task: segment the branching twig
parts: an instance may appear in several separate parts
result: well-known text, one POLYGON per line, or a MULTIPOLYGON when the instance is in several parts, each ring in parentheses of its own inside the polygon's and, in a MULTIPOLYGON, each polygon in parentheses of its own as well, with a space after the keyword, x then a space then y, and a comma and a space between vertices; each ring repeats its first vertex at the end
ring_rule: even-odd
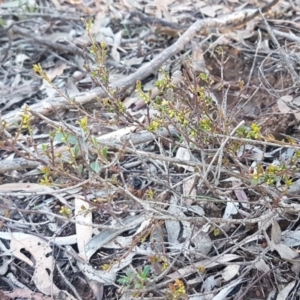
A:
POLYGON ((299 76, 292 65, 291 64, 289 59, 286 54, 283 53, 282 48, 279 43, 274 34, 268 23, 264 17, 262 13, 261 14, 261 15, 264 21, 267 31, 273 42, 276 46, 279 52, 280 56, 282 60, 285 64, 289 71, 298 82, 300 81, 300 77, 299 76))

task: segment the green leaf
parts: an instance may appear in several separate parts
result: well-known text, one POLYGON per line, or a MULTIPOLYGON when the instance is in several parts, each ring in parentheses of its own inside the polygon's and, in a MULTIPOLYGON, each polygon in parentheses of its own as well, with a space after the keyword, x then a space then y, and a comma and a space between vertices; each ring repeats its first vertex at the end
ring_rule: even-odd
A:
POLYGON ((107 158, 108 150, 107 146, 106 148, 105 146, 102 150, 102 153, 103 157, 107 158))
POLYGON ((6 25, 5 21, 1 18, 0 19, 0 27, 4 27, 6 25))
POLYGON ((91 163, 90 166, 93 171, 97 173, 99 173, 101 169, 101 167, 98 161, 95 161, 91 163))
POLYGON ((220 231, 217 227, 216 230, 215 228, 213 232, 214 236, 219 236, 220 232, 220 231))
POLYGON ((79 124, 79 126, 84 130, 82 131, 87 132, 88 128, 88 120, 87 116, 85 116, 82 118, 78 121, 77 120, 77 124, 79 124))
POLYGON ((142 89, 142 86, 141 81, 138 80, 136 83, 136 88, 140 90, 142 89))
POLYGON ((76 136, 72 135, 67 135, 61 132, 56 132, 54 139, 55 141, 59 142, 66 143, 65 138, 67 138, 68 143, 73 144, 78 144, 78 140, 76 136))
POLYGON ((92 142, 95 147, 98 148, 98 141, 96 137, 94 136, 92 136, 92 142))
POLYGON ((203 73, 202 74, 201 72, 200 77, 203 81, 207 81, 208 79, 208 78, 207 74, 203 73))
POLYGON ((120 278, 116 281, 120 284, 125 285, 129 285, 131 282, 131 278, 130 278, 126 276, 120 278))
POLYGON ((77 169, 79 174, 81 175, 83 172, 83 165, 81 164, 77 166, 79 167, 77 169))
POLYGON ((147 279, 150 273, 150 266, 148 265, 146 265, 143 270, 140 276, 142 279, 147 279))
POLYGON ((78 144, 76 144, 74 148, 74 152, 73 152, 75 156, 76 157, 77 157, 80 149, 78 144))
POLYGON ((144 288, 143 287, 143 285, 141 283, 137 282, 136 284, 135 282, 134 288, 139 290, 140 289, 144 288))
POLYGON ((49 149, 49 145, 45 144, 42 144, 41 146, 43 151, 47 151, 49 149))

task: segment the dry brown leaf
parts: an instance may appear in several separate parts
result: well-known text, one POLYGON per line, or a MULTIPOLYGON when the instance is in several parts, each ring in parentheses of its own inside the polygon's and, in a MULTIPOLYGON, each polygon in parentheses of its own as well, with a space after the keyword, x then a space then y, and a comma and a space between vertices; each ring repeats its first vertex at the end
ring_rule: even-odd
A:
POLYGON ((233 281, 226 286, 227 287, 222 288, 220 292, 215 296, 214 296, 212 300, 223 300, 227 298, 227 297, 236 286, 240 284, 243 280, 243 279, 239 278, 241 279, 235 279, 237 280, 233 281))
POLYGON ((61 64, 57 64, 53 70, 45 72, 47 73, 47 77, 52 81, 57 77, 61 76, 66 68, 67 66, 67 64, 65 63, 59 63, 61 64))
POLYGON ((119 54, 118 49, 121 43, 122 35, 122 31, 120 31, 114 35, 114 41, 113 46, 111 50, 111 55, 115 62, 116 61, 118 64, 120 61, 120 52, 119 54))
MULTIPOLYGON (((176 220, 166 220, 165 222, 165 226, 167 231, 168 237, 168 243, 172 246, 179 244, 178 237, 179 237, 180 229, 181 229, 180 222, 176 220)), ((179 217, 184 214, 180 209, 178 205, 177 206, 178 200, 179 199, 175 197, 171 197, 169 206, 168 211, 171 215, 175 215, 179 217)))
POLYGON ((225 210, 223 216, 224 219, 231 219, 233 215, 237 214, 238 212, 239 203, 237 202, 229 202, 231 201, 227 202, 225 210))
MULTIPOLYGON (((15 288, 12 292, 4 292, 7 297, 10 297, 6 299, 8 299, 23 298, 21 299, 26 298, 33 300, 53 300, 53 298, 51 297, 45 296, 40 293, 29 290, 19 288, 15 288)), ((1 300, 5 300, 5 298, 2 298, 1 294, 0 292, 1 300)))
POLYGON ((239 273, 240 265, 236 265, 232 264, 233 265, 228 265, 222 272, 222 276, 225 281, 228 281, 232 279, 239 273))
POLYGON ((158 253, 165 253, 164 242, 164 235, 160 224, 156 224, 153 228, 150 235, 150 241, 152 250, 157 252, 158 253))
POLYGON ((127 97, 123 102, 124 107, 127 109, 128 109, 136 103, 139 98, 137 97, 139 96, 129 96, 131 97, 127 97))
MULTIPOLYGON (((102 10, 101 10, 97 13, 93 23, 90 30, 91 34, 94 38, 96 42, 101 42, 105 41, 109 44, 113 44, 113 40, 111 39, 110 41, 106 40, 106 36, 104 32, 105 31, 105 27, 109 24, 110 21, 109 14, 107 14, 107 8, 102 10)), ((90 43, 90 39, 88 33, 86 32, 80 37, 75 39, 75 43, 80 43, 78 44, 86 45, 90 43)), ((109 34, 112 38, 114 35, 112 31, 109 34)), ((108 33, 107 31, 106 34, 108 33)))
POLYGON ((60 10, 61 9, 61 5, 59 1, 60 0, 51 0, 52 3, 57 10, 60 10))
POLYGON ((271 239, 275 244, 279 244, 281 241, 281 229, 277 221, 274 221, 272 225, 271 234, 271 239))
POLYGON ((144 57, 132 57, 132 58, 124 60, 124 64, 128 66, 140 66, 144 59, 144 57))
POLYGON ((200 8, 200 12, 209 17, 214 18, 216 15, 218 10, 224 10, 224 6, 220 5, 207 5, 209 6, 205 6, 200 8))
POLYGON ((72 5, 78 5, 82 4, 82 0, 63 0, 66 2, 72 5))
POLYGON ((234 254, 225 254, 225 255, 218 257, 211 257, 208 259, 201 260, 191 265, 182 268, 177 270, 173 273, 167 275, 167 278, 168 277, 174 280, 178 278, 180 278, 188 276, 196 272, 198 267, 202 267, 206 269, 221 265, 230 261, 237 259, 239 259, 241 256, 234 254))
MULTIPOLYGON (((20 53, 16 55, 15 62, 20 65, 22 65, 26 60, 31 61, 30 57, 23 53, 20 53)), ((19 73, 18 75, 20 75, 19 73)))
POLYGON ((168 9, 168 5, 172 3, 174 1, 166 0, 155 0, 155 4, 157 9, 156 8, 155 15, 158 18, 162 18, 167 21, 170 22, 172 22, 173 21, 168 9))
POLYGON ((9 183, 7 184, 0 185, 0 192, 5 193, 16 192, 35 193, 39 192, 52 195, 58 199, 62 204, 70 208, 70 204, 64 199, 64 197, 56 193, 53 192, 56 190, 50 187, 32 183, 9 183))
POLYGON ((278 108, 281 113, 290 113, 291 111, 290 107, 288 105, 289 103, 290 105, 293 99, 294 98, 290 95, 286 95, 284 96, 279 99, 278 98, 277 104, 278 108))
POLYGON ((93 280, 89 281, 88 282, 97 300, 101 300, 103 299, 104 291, 104 284, 93 280))
POLYGON ((99 11, 95 17, 93 24, 91 28, 91 33, 93 34, 97 34, 102 27, 106 27, 109 23, 109 18, 107 12, 108 7, 106 10, 100 11, 99 11))
MULTIPOLYGON (((12 198, 1 197, 0 200, 0 204, 9 208, 13 208, 14 206, 14 202, 10 199, 12 198)), ((0 215, 5 216, 9 216, 10 212, 10 210, 4 208, 0 208, 0 215)))
POLYGON ((204 224, 199 230, 197 227, 196 231, 191 238, 191 241, 194 245, 194 251, 199 254, 201 254, 205 256, 208 255, 213 245, 212 241, 209 235, 209 231, 211 227, 211 225, 209 224, 204 224))
POLYGON ((281 243, 279 244, 275 244, 272 240, 271 243, 273 247, 278 253, 283 260, 292 261, 296 258, 298 257, 298 253, 287 246, 281 243))
MULTIPOLYGON (((195 182, 195 178, 191 178, 187 180, 184 180, 183 185, 183 195, 190 197, 195 199, 197 195, 195 182)), ((192 204, 194 200, 193 200, 189 198, 185 198, 185 202, 188 204, 192 204)))
POLYGON ((201 72, 205 73, 209 73, 206 67, 206 63, 204 58, 203 51, 201 46, 198 42, 192 41, 192 63, 193 69, 197 72, 201 73, 201 72))
POLYGON ((264 272, 268 272, 270 269, 270 267, 268 266, 264 260, 265 259, 260 259, 259 261, 255 263, 255 267, 260 271, 264 272))
MULTIPOLYGON (((234 190, 234 192, 238 200, 238 201, 245 202, 249 202, 249 200, 244 190, 239 189, 235 189, 237 190, 234 190)), ((242 205, 244 205, 243 203, 242 205)))
POLYGON ((35 83, 34 81, 21 79, 20 75, 18 74, 15 78, 13 82, 11 87, 3 86, 1 86, 3 95, 1 95, 0 102, 0 103, 5 105, 1 107, 2 112, 3 111, 7 109, 25 99, 32 96, 37 92, 38 92, 38 87, 35 83))
POLYGON ((289 295, 292 289, 295 287, 296 283, 299 283, 295 280, 292 281, 283 288, 278 294, 276 300, 285 300, 289 298, 289 295))
POLYGON ((121 0, 121 1, 124 5, 126 7, 130 9, 134 8, 134 3, 133 5, 132 0, 121 0))
POLYGON ((70 41, 70 43, 73 39, 73 37, 67 32, 54 32, 56 33, 52 33, 45 36, 45 39, 48 40, 52 42, 57 42, 62 41, 60 42, 70 41))
MULTIPOLYGON (((15 299, 15 297, 14 296, 10 297, 5 294, 10 293, 5 291, 0 290, 0 299, 5 300, 15 299)), ((1 0, 0 0, 0 4, 1 2, 1 0)), ((33 300, 35 300, 34 298, 33 300)), ((51 300, 50 298, 49 300, 51 300)))
MULTIPOLYGON (((47 72, 46 73, 51 82, 57 77, 61 76, 66 68, 67 67, 66 63, 61 63, 57 65, 56 65, 54 69, 47 72)), ((49 98, 53 98, 56 94, 57 92, 47 80, 43 79, 43 83, 41 87, 40 86, 40 90, 45 90, 46 93, 49 98)))
MULTIPOLYGON (((96 139, 100 140, 98 141, 108 139, 112 139, 112 138, 120 140, 122 137, 135 131, 137 127, 137 125, 133 126, 131 126, 120 129, 101 136, 96 139)), ((139 120, 140 123, 143 123, 145 118, 145 116, 142 116, 139 120)))
POLYGON ((67 93, 70 98, 71 96, 71 98, 79 93, 79 91, 72 77, 69 77, 67 80, 66 93, 67 93))
POLYGON ((293 99, 292 103, 294 108, 293 112, 297 120, 300 122, 300 97, 297 97, 293 99))
MULTIPOLYGON (((179 147, 176 153, 176 159, 179 159, 183 161, 190 161, 192 157, 190 152, 187 148, 183 147, 179 147)), ((177 164, 178 167, 183 168, 186 170, 191 171, 195 170, 194 169, 193 167, 185 165, 179 164, 177 164)))
POLYGON ((270 246, 276 250, 282 259, 284 259, 290 261, 294 259, 298 256, 298 253, 289 247, 282 243, 281 242, 281 229, 277 221, 273 221, 271 233, 271 244, 270 246))
POLYGON ((43 192, 43 191, 51 193, 53 191, 54 191, 51 187, 43 186, 38 184, 32 183, 8 183, 6 184, 0 185, 0 192, 15 192, 19 191, 28 192, 43 192))
POLYGON ((65 291, 61 291, 53 282, 54 258, 51 254, 52 253, 52 249, 47 242, 40 238, 32 235, 25 235, 21 236, 11 233, 12 237, 10 244, 10 249, 13 250, 13 255, 19 259, 25 262, 31 266, 35 268, 33 276, 33 281, 39 291, 47 295, 51 295, 58 296, 61 292, 68 296, 70 300, 75 300, 72 295, 65 291), (23 254, 24 249, 28 251, 31 254, 32 260, 23 254))

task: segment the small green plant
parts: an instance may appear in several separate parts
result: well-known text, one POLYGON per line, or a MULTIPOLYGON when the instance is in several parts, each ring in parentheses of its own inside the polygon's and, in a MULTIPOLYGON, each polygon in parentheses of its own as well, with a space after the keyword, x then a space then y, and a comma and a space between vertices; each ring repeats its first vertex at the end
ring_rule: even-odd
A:
POLYGON ((146 195, 146 196, 149 201, 153 201, 155 197, 155 193, 156 194, 154 190, 150 188, 148 190, 147 188, 146 195))
POLYGON ((118 283, 127 287, 139 290, 142 290, 146 285, 149 280, 150 272, 150 267, 151 266, 147 265, 141 270, 143 271, 137 271, 130 269, 127 270, 125 275, 118 279, 118 283))
POLYGON ((6 23, 1 17, 0 20, 0 27, 5 27, 6 23))
POLYGON ((170 283, 169 286, 170 293, 168 297, 168 299, 173 300, 180 300, 187 299, 187 296, 184 283, 181 280, 177 279, 176 279, 174 283, 170 283))
POLYGON ((54 183, 52 178, 50 174, 51 174, 51 170, 47 167, 42 167, 41 170, 42 174, 43 172, 43 177, 41 178, 40 183, 41 185, 52 186, 54 183))
POLYGON ((158 273, 160 273, 166 270, 169 266, 170 265, 166 256, 162 255, 153 255, 155 256, 150 256, 148 259, 149 261, 153 266, 158 273))
POLYGON ((201 73, 197 79, 197 83, 192 83, 188 84, 188 79, 182 82, 187 85, 185 88, 180 88, 175 85, 170 77, 167 73, 164 73, 161 79, 157 81, 155 85, 159 91, 159 95, 154 98, 153 99, 151 91, 147 93, 143 91, 141 83, 137 82, 136 91, 146 104, 151 104, 153 108, 159 112, 159 115, 152 117, 147 128, 150 131, 155 131, 162 127, 166 127, 173 125, 181 131, 182 130, 188 135, 194 138, 199 138, 203 139, 203 133, 222 133, 220 127, 216 126, 216 121, 213 116, 214 106, 212 99, 209 94, 208 90, 213 82, 207 74, 201 73), (200 85, 201 81, 206 87, 200 85))
MULTIPOLYGON (((69 178, 73 181, 82 181, 82 177, 88 175, 90 177, 101 172, 103 164, 108 163, 108 149, 100 147, 95 136, 90 133, 89 120, 92 118, 89 114, 76 104, 76 99, 71 99, 57 88, 39 64, 35 64, 33 68, 35 72, 52 86, 60 96, 64 98, 73 106, 83 114, 76 123, 79 129, 75 132, 64 126, 58 126, 49 134, 50 140, 50 147, 42 147, 43 155, 47 156, 52 163, 49 168, 47 174, 44 174, 40 184, 49 184, 53 183, 52 178, 63 175, 65 179, 69 178), (53 146, 53 142, 58 142, 64 145, 63 151, 56 152, 53 146), (87 144, 92 145, 87 148, 87 144)), ((99 64, 97 71, 94 75, 95 78, 100 77, 104 80, 105 84, 107 79, 106 74, 107 70, 104 66, 106 57, 104 44, 99 45, 92 39, 91 51, 95 56, 99 64)), ((31 116, 26 110, 22 119, 22 128, 31 130, 30 126, 31 116)), ((87 30, 90 30, 91 24, 89 21, 86 25, 87 30)))
POLYGON ((59 212, 60 214, 68 218, 70 218, 72 213, 71 209, 64 206, 62 206, 59 212))
POLYGON ((251 139, 255 139, 256 140, 262 138, 261 129, 259 125, 255 123, 252 123, 250 127, 245 126, 239 127, 237 131, 237 135, 240 137, 251 139))
POLYGON ((286 189, 292 185, 292 179, 295 174, 296 170, 294 167, 291 167, 290 163, 287 164, 283 163, 279 165, 270 165, 265 167, 263 164, 258 164, 253 172, 252 176, 253 180, 253 184, 260 184, 264 183, 268 185, 274 185, 278 182, 284 182, 285 187, 286 189))
POLYGON ((219 236, 220 234, 220 230, 217 228, 216 227, 213 231, 213 235, 215 236, 219 236))
POLYGON ((31 123, 33 119, 33 117, 28 106, 26 105, 22 106, 23 112, 21 115, 21 121, 20 128, 23 129, 27 130, 31 135, 33 131, 33 129, 31 123))
MULTIPOLYGON (((25 0, 19 0, 19 5, 18 5, 21 11, 27 13, 37 13, 39 9, 37 5, 34 4, 33 6, 30 2, 31 1, 25 0)), ((21 13, 20 16, 21 18, 25 18, 24 17, 21 13)))

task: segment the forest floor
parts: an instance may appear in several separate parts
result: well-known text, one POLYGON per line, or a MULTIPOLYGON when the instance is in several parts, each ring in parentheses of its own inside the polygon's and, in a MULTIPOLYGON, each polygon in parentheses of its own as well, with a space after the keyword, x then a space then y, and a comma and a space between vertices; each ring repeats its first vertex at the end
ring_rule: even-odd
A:
POLYGON ((85 0, 0 0, 0 289, 0 299, 74 299, 81 300, 122 299, 218 300, 227 299, 299 299, 300 243, 300 138, 299 134, 300 108, 300 74, 299 1, 213 0, 208 1, 144 0, 89 1, 85 0))

